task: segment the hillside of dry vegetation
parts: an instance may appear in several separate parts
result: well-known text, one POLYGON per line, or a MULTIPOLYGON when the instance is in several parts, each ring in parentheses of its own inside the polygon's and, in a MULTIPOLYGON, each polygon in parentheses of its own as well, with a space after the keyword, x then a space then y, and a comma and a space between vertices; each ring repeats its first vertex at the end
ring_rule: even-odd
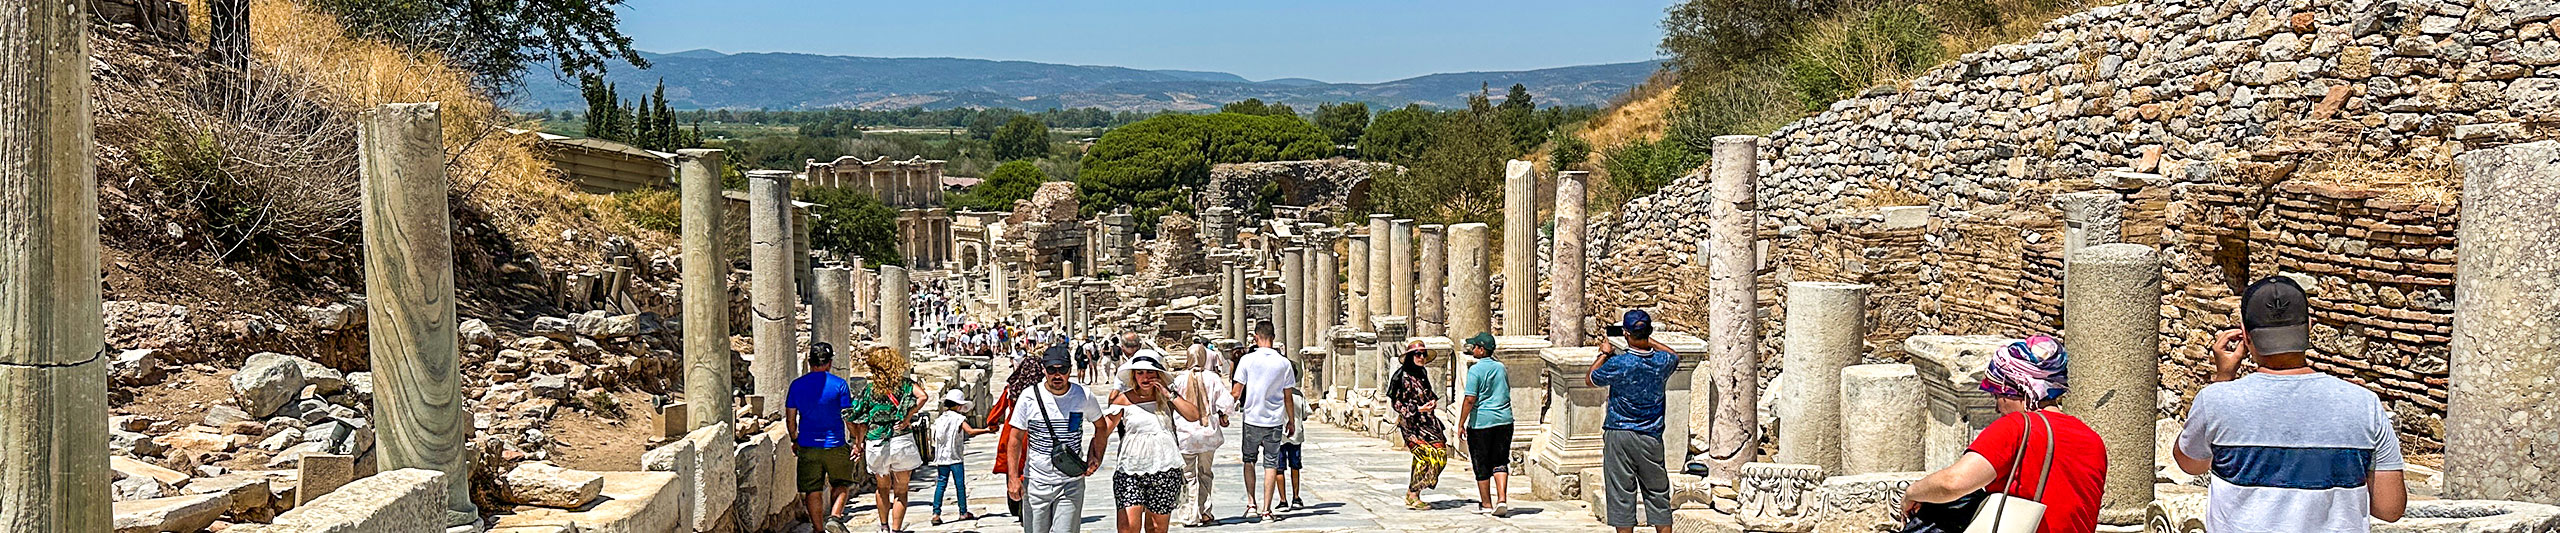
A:
MULTIPOLYGON (((199 329, 232 319, 293 323, 292 306, 336 303, 362 291, 354 118, 378 103, 442 101, 456 235, 457 271, 465 312, 504 320, 504 308, 536 299, 513 284, 535 281, 506 265, 532 263, 557 272, 599 263, 604 243, 617 237, 649 250, 669 245, 669 236, 634 225, 604 196, 579 193, 534 152, 531 138, 505 133, 510 117, 471 87, 468 75, 429 55, 345 37, 329 17, 290 0, 256 0, 252 12, 254 50, 248 104, 232 117, 207 103, 202 16, 189 41, 163 39, 121 26, 100 25, 94 34, 97 149, 108 298, 189 306, 199 329)), ((204 13, 200 0, 189 4, 190 13, 204 13)))

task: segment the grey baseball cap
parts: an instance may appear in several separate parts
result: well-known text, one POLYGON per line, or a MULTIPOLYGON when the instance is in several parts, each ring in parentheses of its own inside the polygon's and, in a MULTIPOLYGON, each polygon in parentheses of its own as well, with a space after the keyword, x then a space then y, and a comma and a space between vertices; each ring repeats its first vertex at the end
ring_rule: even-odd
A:
POLYGON ((2282 276, 2273 276, 2254 282, 2244 292, 2241 318, 2249 340, 2256 352, 2261 355, 2308 352, 2309 348, 2309 306, 2306 293, 2295 281, 2282 276))

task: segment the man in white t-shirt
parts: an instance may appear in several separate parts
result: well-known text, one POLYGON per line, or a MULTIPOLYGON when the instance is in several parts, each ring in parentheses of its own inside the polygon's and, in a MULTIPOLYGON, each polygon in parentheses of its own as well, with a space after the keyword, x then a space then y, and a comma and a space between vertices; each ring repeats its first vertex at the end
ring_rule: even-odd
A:
POLYGON ((1042 386, 1025 388, 1016 399, 1009 425, 1020 430, 1011 437, 1012 464, 1021 465, 1008 475, 1008 496, 1023 502, 1021 522, 1026 533, 1076 533, 1080 527, 1085 478, 1099 467, 1109 436, 1108 432, 1092 431, 1089 446, 1079 451, 1075 447, 1086 441, 1086 426, 1100 419, 1103 406, 1081 386, 1070 379, 1074 372, 1073 358, 1067 345, 1052 345, 1041 360, 1045 374, 1042 386), (1083 472, 1061 472, 1054 466, 1053 453, 1080 454, 1087 458, 1083 472))
POLYGON ((1253 333, 1256 347, 1241 358, 1235 371, 1236 384, 1232 388, 1232 394, 1241 406, 1243 454, 1247 467, 1246 487, 1249 507, 1266 522, 1277 519, 1272 513, 1273 493, 1282 479, 1280 446, 1286 434, 1295 432, 1295 407, 1288 399, 1298 393, 1294 364, 1271 347, 1274 337, 1271 322, 1265 321, 1256 324, 1253 333), (1255 467, 1264 469, 1260 476, 1268 483, 1255 493, 1255 467))

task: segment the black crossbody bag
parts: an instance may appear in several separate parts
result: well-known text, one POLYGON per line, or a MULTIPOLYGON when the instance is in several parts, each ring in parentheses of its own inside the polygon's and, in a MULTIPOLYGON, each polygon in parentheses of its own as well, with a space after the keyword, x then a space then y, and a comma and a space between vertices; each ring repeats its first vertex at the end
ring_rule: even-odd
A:
MULTIPOLYGON (((1059 432, 1053 429, 1045 432, 1053 443, 1049 459, 1051 466, 1061 473, 1073 477, 1081 477, 1090 471, 1090 466, 1085 455, 1064 439, 1059 438, 1059 432)), ((1053 422, 1057 420, 1049 405, 1050 401, 1040 401, 1038 403, 1043 412, 1044 422, 1053 422)), ((1044 389, 1038 394, 1046 394, 1044 389)))

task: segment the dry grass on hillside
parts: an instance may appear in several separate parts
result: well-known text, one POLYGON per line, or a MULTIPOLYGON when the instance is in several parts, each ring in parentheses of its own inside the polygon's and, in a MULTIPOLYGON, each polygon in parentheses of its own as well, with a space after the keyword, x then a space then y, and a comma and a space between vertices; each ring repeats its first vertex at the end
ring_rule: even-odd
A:
MULTIPOLYGON (((556 261, 600 261, 593 242, 604 234, 635 236, 643 246, 662 246, 670 242, 666 235, 637 227, 612 207, 609 197, 583 193, 559 177, 550 164, 535 153, 534 138, 505 132, 506 113, 470 85, 470 75, 445 63, 436 56, 383 43, 347 38, 333 17, 292 0, 254 0, 251 23, 256 59, 272 70, 312 88, 308 97, 351 114, 385 103, 438 101, 441 105, 449 172, 459 206, 485 215, 487 222, 517 245, 556 261)), ((192 11, 203 13, 203 0, 187 0, 192 11)), ((198 36, 205 32, 199 17, 198 36)))

